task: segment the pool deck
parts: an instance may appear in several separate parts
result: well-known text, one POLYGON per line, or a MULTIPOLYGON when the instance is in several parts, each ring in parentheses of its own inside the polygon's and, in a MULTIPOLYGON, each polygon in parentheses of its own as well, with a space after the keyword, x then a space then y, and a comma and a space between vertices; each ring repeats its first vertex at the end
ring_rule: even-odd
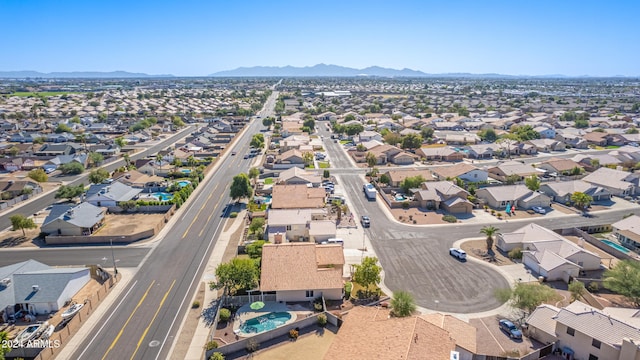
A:
POLYGON ((243 337, 250 337, 256 335, 255 333, 249 334, 242 333, 240 330, 240 326, 246 321, 272 312, 289 312, 291 315, 291 319, 287 321, 284 325, 294 322, 299 318, 303 318, 315 312, 295 303, 294 305, 288 305, 276 302, 265 302, 265 306, 259 310, 252 310, 249 304, 244 305, 237 310, 234 320, 233 330, 236 335, 243 337))

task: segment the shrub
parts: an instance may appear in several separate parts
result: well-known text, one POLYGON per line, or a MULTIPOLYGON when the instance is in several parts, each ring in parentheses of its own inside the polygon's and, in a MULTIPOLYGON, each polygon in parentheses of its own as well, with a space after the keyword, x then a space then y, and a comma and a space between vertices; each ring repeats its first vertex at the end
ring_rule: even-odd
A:
POLYGON ((409 202, 406 201, 402 203, 402 208, 405 210, 409 209, 410 205, 409 202))
POLYGON ((508 252, 508 254, 509 258, 514 259, 520 260, 523 256, 521 247, 517 247, 508 252))
POLYGON ((199 301, 194 301, 192 304, 192 308, 194 309, 199 308, 201 304, 200 303, 199 301))
POLYGON ((599 290, 599 284, 596 282, 590 282, 588 286, 588 290, 591 292, 598 292, 599 290))
POLYGON ((249 339, 246 345, 246 348, 247 352, 252 353, 258 350, 260 345, 255 339, 251 338, 252 339, 249 339))
POLYGON ((289 332, 289 337, 292 339, 297 339, 299 335, 299 334, 298 330, 294 329, 291 329, 289 332))
POLYGON ((227 322, 231 317, 231 312, 229 309, 223 308, 222 308, 219 313, 219 320, 225 322, 227 322))
POLYGON ((49 179, 46 173, 43 169, 33 169, 35 170, 31 170, 28 174, 28 177, 38 182, 45 182, 49 179))
POLYGON ((225 356, 222 353, 218 352, 214 352, 209 358, 209 360, 225 360, 225 356))
POLYGON ((455 216, 451 215, 444 215, 442 218, 443 221, 451 223, 457 223, 457 218, 455 216))
POLYGON ((323 307, 322 303, 316 302, 314 304, 314 309, 317 311, 323 311, 323 307))
POLYGON ((491 215, 495 215, 495 210, 492 209, 491 211, 491 215))
POLYGON ((218 348, 219 344, 215 341, 210 341, 206 343, 206 349, 207 351, 212 350, 218 348))
POLYGON ((236 218, 238 215, 238 213, 236 212, 231 212, 230 214, 230 218, 236 218))
POLYGON ((346 299, 349 299, 350 297, 353 285, 351 282, 346 282, 344 286, 345 296, 346 299))
POLYGON ((320 314, 319 316, 318 314, 317 321, 318 325, 322 327, 326 326, 327 322, 327 316, 324 314, 320 314))
POLYGON ((499 212, 495 215, 500 219, 502 217, 502 213, 499 212))

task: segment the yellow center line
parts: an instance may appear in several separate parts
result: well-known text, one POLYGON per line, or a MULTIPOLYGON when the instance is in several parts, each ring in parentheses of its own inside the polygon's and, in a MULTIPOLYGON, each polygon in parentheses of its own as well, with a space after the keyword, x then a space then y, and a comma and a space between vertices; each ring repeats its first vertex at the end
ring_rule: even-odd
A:
POLYGON ((171 291, 176 282, 176 280, 174 279, 169 289, 165 294, 162 299, 151 321, 147 327, 144 331, 138 342, 135 350, 130 358, 130 360, 134 358, 141 345, 149 330, 156 318, 166 299, 168 295, 171 291))
POLYGON ((182 237, 184 239, 188 233, 195 222, 198 218, 201 212, 207 204, 215 192, 216 189, 218 188, 219 184, 216 184, 216 185, 207 198, 205 202, 202 206, 198 212, 196 216, 192 221, 189 226, 185 231, 182 237))
POLYGON ((123 333, 124 330, 135 313, 144 301, 146 297, 151 289, 155 281, 155 279, 149 286, 131 314, 110 346, 102 358, 102 360, 104 360, 107 356, 110 351, 114 348, 119 339, 123 333))

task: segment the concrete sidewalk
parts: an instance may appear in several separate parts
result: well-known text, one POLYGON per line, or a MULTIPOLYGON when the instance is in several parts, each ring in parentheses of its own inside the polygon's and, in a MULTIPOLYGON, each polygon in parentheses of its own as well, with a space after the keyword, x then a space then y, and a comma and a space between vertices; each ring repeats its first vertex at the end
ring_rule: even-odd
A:
MULTIPOLYGON (((208 308, 213 301, 217 299, 217 291, 212 291, 208 289, 208 283, 215 280, 215 271, 218 265, 222 263, 225 252, 233 234, 243 225, 245 216, 248 211, 242 210, 235 219, 228 219, 227 221, 234 220, 233 224, 219 236, 213 251, 201 278, 200 282, 205 284, 205 290, 203 304, 203 313, 208 308)), ((201 360, 203 357, 204 346, 210 339, 213 329, 207 324, 207 320, 204 316, 200 316, 196 330, 193 336, 187 353, 184 358, 186 360, 201 360)), ((187 318, 185 316, 177 333, 180 334, 187 318)), ((171 359, 177 342, 174 342, 169 353, 171 359)))

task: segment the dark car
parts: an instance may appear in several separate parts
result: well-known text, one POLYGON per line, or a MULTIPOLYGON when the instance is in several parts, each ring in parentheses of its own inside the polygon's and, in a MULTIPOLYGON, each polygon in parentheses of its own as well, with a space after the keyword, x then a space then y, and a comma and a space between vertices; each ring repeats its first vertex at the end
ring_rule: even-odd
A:
POLYGON ((362 226, 366 228, 370 227, 370 220, 369 216, 364 215, 362 216, 361 217, 361 222, 362 226))
POLYGON ((511 321, 504 319, 503 319, 499 321, 499 323, 500 329, 507 333, 511 339, 521 339, 522 337, 522 333, 511 321))
POLYGON ((238 153, 236 151, 232 151, 231 154, 233 156, 234 156, 238 153))

